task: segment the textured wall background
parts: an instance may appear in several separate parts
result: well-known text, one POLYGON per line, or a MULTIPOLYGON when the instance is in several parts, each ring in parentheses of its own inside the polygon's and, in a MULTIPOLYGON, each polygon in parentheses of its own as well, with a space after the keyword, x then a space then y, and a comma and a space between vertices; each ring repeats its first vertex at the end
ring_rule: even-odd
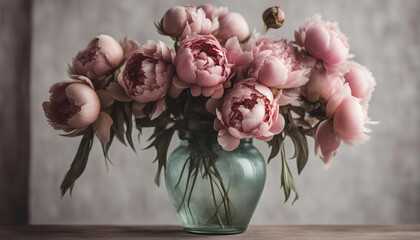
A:
MULTIPOLYGON (((286 25, 280 30, 269 33, 292 39, 294 30, 304 23, 305 18, 319 12, 328 20, 339 22, 341 30, 348 36, 352 53, 356 55, 356 60, 369 68, 377 79, 377 85, 371 105, 370 116, 381 123, 373 127, 372 139, 364 145, 353 148, 344 145, 327 171, 321 161, 311 152, 309 161, 301 176, 295 176, 301 199, 293 205, 283 203, 283 194, 279 187, 280 161, 273 161, 268 167, 268 179, 261 200, 252 220, 253 224, 304 223, 320 224, 325 223, 420 223, 420 96, 418 92, 420 88, 420 27, 420 1, 366 1, 362 0, 348 1, 269 1, 235 1, 213 1, 219 5, 228 5, 230 9, 244 15, 252 29, 262 27, 260 14, 270 5, 281 5, 287 14, 286 25)), ((35 224, 48 223, 131 224, 176 224, 178 220, 169 200, 164 186, 156 187, 153 183, 156 166, 152 162, 155 154, 153 150, 142 150, 146 137, 142 137, 142 142, 138 147, 138 156, 116 142, 111 149, 111 158, 116 165, 106 169, 99 143, 95 142, 86 171, 76 184, 72 198, 68 195, 60 199, 59 185, 74 156, 79 140, 63 138, 47 124, 40 104, 48 98, 48 87, 54 83, 66 79, 66 67, 76 53, 85 47, 90 39, 100 33, 110 34, 119 40, 128 34, 143 43, 148 39, 164 39, 168 44, 170 39, 157 35, 152 22, 158 21, 168 8, 188 1, 93 0, 87 1, 35 0, 33 4, 33 28, 31 82, 31 116, 32 120, 30 194, 30 222, 35 224)), ((260 142, 255 143, 264 156, 268 155, 266 144, 260 142)), ((197 6, 205 1, 189 1, 197 6)), ((178 144, 174 140, 172 148, 178 144)))

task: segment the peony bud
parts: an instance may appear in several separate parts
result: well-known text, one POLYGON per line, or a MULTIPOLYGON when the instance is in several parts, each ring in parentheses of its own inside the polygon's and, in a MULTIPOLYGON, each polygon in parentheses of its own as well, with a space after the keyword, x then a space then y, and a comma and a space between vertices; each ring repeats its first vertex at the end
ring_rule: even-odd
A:
POLYGON ((238 13, 232 12, 230 12, 225 15, 219 18, 219 29, 217 35, 217 39, 221 42, 223 43, 232 37, 237 36, 238 40, 241 42, 248 38, 249 34, 249 27, 246 21, 243 17, 243 16, 238 13))
POLYGON ((43 102, 43 108, 46 116, 51 125, 56 129, 68 131, 75 129, 85 128, 96 121, 100 112, 100 101, 96 93, 90 80, 84 77, 78 77, 80 79, 61 82, 53 85, 50 90, 51 95, 49 102, 43 102))
POLYGON ((107 74, 111 71, 118 67, 124 57, 123 50, 118 42, 113 38, 107 35, 101 35, 91 40, 86 49, 78 53, 76 57, 73 60, 72 65, 69 69, 69 75, 80 75, 88 77, 90 80, 94 81, 102 77, 107 74))
POLYGON ((282 26, 285 20, 285 14, 282 9, 278 6, 274 6, 274 7, 269 8, 265 11, 264 12, 262 17, 265 24, 268 28, 278 29, 279 28, 282 26))
POLYGON ((170 8, 164 15, 162 19, 163 28, 166 33, 172 36, 180 36, 183 32, 185 28, 188 21, 188 17, 187 12, 184 6, 177 6, 170 8))

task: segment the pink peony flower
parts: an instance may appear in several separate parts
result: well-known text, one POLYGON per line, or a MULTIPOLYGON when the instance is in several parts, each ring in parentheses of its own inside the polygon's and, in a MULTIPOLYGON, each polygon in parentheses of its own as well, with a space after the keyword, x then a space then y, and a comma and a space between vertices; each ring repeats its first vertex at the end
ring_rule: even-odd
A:
POLYGON ((54 129, 61 130, 68 132, 73 130, 86 128, 97 120, 100 112, 100 100, 95 92, 94 87, 91 81, 85 77, 81 76, 77 79, 60 82, 53 85, 50 89, 50 94, 49 102, 45 102, 42 104, 47 119, 54 129))
POLYGON ((366 129, 364 126, 365 122, 363 109, 358 99, 352 96, 349 96, 344 99, 338 107, 334 115, 333 126, 336 133, 347 143, 353 145, 357 143, 361 143, 367 140, 367 136, 365 133, 366 129))
MULTIPOLYGON (((183 39, 189 36, 197 34, 200 35, 205 35, 212 34, 216 32, 219 26, 218 17, 212 18, 206 18, 206 14, 202 8, 196 8, 192 6, 181 6, 184 7, 187 14, 187 22, 179 39, 183 39)), ((165 32, 168 31, 164 27, 165 32)))
POLYGON ((91 40, 86 49, 78 53, 74 59, 73 58, 72 66, 69 67, 69 75, 80 75, 88 77, 90 80, 94 81, 104 76, 108 73, 116 68, 122 62, 124 54, 123 50, 118 42, 113 38, 107 35, 100 35, 91 40))
POLYGON ((352 96, 361 99, 361 105, 366 113, 368 107, 368 103, 370 100, 376 84, 375 80, 370 71, 366 68, 357 63, 352 61, 348 63, 350 67, 349 72, 344 75, 345 81, 349 84, 351 91, 352 96))
MULTIPOLYGON (((172 64, 175 53, 172 49, 171 51, 162 41, 157 43, 149 40, 140 50, 134 51, 123 67, 118 77, 118 83, 123 87, 125 94, 140 105, 135 108, 138 109, 143 109, 147 103, 154 104, 153 110, 149 113, 150 118, 153 119, 159 116, 165 110, 165 102, 164 100, 171 86, 171 82, 175 72, 174 66, 172 64)), ((121 101, 125 100, 121 95, 121 93, 115 85, 110 85, 109 90, 115 97, 121 101)))
POLYGON ((311 18, 306 20, 305 26, 299 29, 295 34, 296 43, 304 48, 313 56, 322 60, 327 65, 335 66, 344 62, 349 57, 349 47, 346 36, 339 30, 337 23, 333 23, 322 20, 321 15, 317 14, 311 18))
POLYGON ((228 8, 226 7, 219 7, 215 5, 211 4, 205 4, 198 7, 199 8, 203 9, 206 15, 206 18, 212 19, 216 17, 220 18, 228 13, 228 8))
POLYGON ((232 12, 230 12, 226 14, 218 17, 219 23, 219 27, 218 31, 216 35, 217 39, 222 43, 224 43, 230 38, 236 36, 240 42, 241 42, 247 39, 249 35, 249 28, 247 23, 243 16, 238 13, 232 12))
POLYGON ((337 152, 341 142, 341 138, 334 132, 333 125, 333 121, 331 120, 324 120, 318 127, 315 136, 315 154, 318 154, 320 148, 321 150, 321 158, 325 164, 328 164, 331 158, 336 155, 337 152))
POLYGON ((308 80, 307 76, 309 69, 303 67, 300 61, 297 57, 298 54, 297 49, 290 44, 285 39, 277 38, 277 39, 272 36, 258 36, 250 40, 244 47, 245 50, 253 52, 254 56, 254 60, 248 72, 248 76, 258 79, 258 81, 267 86, 280 89, 296 88, 305 84, 308 80))
POLYGON ((283 130, 285 122, 284 118, 279 113, 279 107, 277 103, 279 95, 274 97, 270 89, 255 81, 255 79, 246 79, 238 83, 225 94, 221 102, 216 110, 217 117, 214 122, 214 128, 218 133, 218 141, 224 150, 231 151, 238 147, 240 139, 257 137, 255 138, 265 141, 269 141, 274 135, 279 133, 283 130))
POLYGON ((343 89, 344 80, 343 76, 337 73, 331 74, 327 73, 326 69, 320 69, 314 68, 309 78, 309 80, 303 88, 302 91, 303 94, 309 102, 320 102, 325 103, 329 101, 329 100, 343 89))
POLYGON ((224 87, 230 86, 230 82, 228 80, 232 77, 234 64, 228 62, 227 50, 223 48, 214 36, 210 35, 196 35, 182 41, 175 58, 174 64, 179 78, 174 78, 173 84, 180 89, 190 88, 191 94, 194 96, 198 96, 202 94, 207 97, 218 98, 222 96, 224 87))

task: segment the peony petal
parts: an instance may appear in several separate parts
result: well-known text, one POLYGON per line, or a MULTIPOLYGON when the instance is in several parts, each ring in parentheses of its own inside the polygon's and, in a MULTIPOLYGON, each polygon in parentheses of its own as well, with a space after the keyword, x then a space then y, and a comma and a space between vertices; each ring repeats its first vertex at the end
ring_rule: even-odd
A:
POLYGON ((362 143, 367 140, 367 136, 364 133, 365 128, 364 114, 362 107, 360 104, 358 99, 352 96, 350 96, 345 98, 337 109, 334 115, 334 131, 347 143, 351 145, 358 143, 362 143))
POLYGON ((115 99, 121 102, 131 102, 132 100, 125 92, 122 86, 119 84, 115 82, 111 82, 107 88, 106 89, 111 96, 115 99))
POLYGON ((214 122, 213 126, 214 130, 219 131, 225 129, 225 128, 220 120, 216 118, 214 121, 214 122))
POLYGON ((102 89, 98 90, 96 92, 99 98, 101 105, 101 109, 104 109, 109 107, 114 103, 114 99, 106 90, 102 89))
POLYGON ((98 118, 93 125, 93 129, 95 133, 95 134, 101 143, 105 143, 109 142, 110 138, 110 129, 113 123, 113 121, 111 117, 106 113, 101 111, 98 118))
POLYGON ((269 131, 276 135, 280 133, 284 128, 285 124, 285 120, 283 116, 277 112, 279 111, 277 109, 275 116, 273 116, 273 121, 274 121, 272 126, 269 131))
POLYGON ((231 151, 235 149, 239 146, 240 140, 240 139, 233 137, 232 137, 226 129, 222 129, 224 130, 219 131, 218 136, 218 141, 222 148, 226 151, 231 151))

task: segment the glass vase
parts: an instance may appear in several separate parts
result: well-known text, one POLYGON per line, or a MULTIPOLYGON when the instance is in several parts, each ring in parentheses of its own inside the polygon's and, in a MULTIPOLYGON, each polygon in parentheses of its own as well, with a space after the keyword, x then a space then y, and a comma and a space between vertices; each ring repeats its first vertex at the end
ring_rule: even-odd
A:
POLYGON ((180 137, 181 141, 180 146, 176 148, 168 158, 165 170, 165 177, 166 187, 171 201, 185 230, 190 233, 209 234, 237 234, 245 231, 248 225, 259 200, 264 187, 266 176, 266 165, 261 153, 252 145, 252 139, 245 139, 241 140, 239 147, 232 151, 224 151, 218 143, 216 134, 206 134, 194 139, 189 138, 184 132, 180 137), (201 141, 209 144, 198 144, 201 141))

